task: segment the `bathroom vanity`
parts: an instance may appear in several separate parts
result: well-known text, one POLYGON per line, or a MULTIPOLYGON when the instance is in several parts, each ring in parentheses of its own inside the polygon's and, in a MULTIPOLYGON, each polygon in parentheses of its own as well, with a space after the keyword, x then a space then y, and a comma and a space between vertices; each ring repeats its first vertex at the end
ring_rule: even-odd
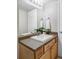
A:
POLYGON ((46 39, 46 37, 43 36, 43 35, 40 36, 38 35, 38 36, 30 36, 28 38, 25 38, 23 40, 19 40, 19 59, 56 59, 57 56, 58 55, 58 36, 57 33, 48 35, 50 37, 46 39), (36 40, 40 38, 40 40, 36 40), (41 40, 41 39, 45 39, 45 40, 41 40), (42 38, 39 37, 43 36, 42 38))

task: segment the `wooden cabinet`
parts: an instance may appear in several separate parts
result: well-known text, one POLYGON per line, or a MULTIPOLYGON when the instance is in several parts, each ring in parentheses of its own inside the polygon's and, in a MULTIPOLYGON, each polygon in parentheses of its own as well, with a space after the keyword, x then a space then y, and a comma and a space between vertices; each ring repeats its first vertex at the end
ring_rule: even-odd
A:
POLYGON ((40 59, 40 58, 43 54, 43 47, 42 47, 35 51, 33 51, 24 46, 25 45, 20 44, 19 46, 20 50, 18 51, 20 51, 19 55, 19 59, 40 59))
POLYGON ((43 54, 43 47, 39 48, 35 53, 36 59, 40 59, 40 58, 43 54))
POLYGON ((50 50, 49 50, 39 59, 50 59, 50 50))
POLYGON ((44 46, 44 52, 45 52, 52 47, 55 43, 55 39, 54 39, 45 45, 44 46))
POLYGON ((49 42, 45 44, 36 50, 32 50, 25 46, 21 44, 19 46, 19 52, 20 50, 19 55, 19 59, 56 59, 57 55, 57 51, 58 53, 57 48, 58 48, 57 45, 57 39, 55 38, 53 39, 49 42))
POLYGON ((51 59, 56 59, 57 55, 57 51, 58 53, 57 48, 57 43, 55 43, 55 44, 51 49, 51 59))
POLYGON ((34 59, 34 52, 21 44, 20 43, 19 49, 20 47, 20 52, 19 59, 34 59))

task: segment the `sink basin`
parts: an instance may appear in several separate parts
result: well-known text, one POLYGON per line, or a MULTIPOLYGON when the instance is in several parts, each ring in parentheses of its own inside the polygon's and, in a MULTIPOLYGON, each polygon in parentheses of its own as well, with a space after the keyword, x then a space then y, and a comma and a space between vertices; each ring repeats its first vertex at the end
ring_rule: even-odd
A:
POLYGON ((52 35, 42 34, 41 35, 33 36, 31 38, 39 41, 44 42, 52 38, 52 35))

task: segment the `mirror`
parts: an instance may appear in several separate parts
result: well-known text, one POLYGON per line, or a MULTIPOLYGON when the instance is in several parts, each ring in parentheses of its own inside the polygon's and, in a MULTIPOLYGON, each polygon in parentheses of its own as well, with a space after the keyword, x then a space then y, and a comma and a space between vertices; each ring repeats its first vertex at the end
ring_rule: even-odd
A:
POLYGON ((32 33, 37 32, 36 29, 39 30, 41 30, 41 32, 47 32, 48 31, 49 32, 54 31, 52 32, 57 32, 58 28, 57 29, 58 23, 57 25, 59 18, 59 5, 58 7, 59 1, 57 0, 42 0, 42 2, 42 3, 41 5, 39 1, 41 1, 41 0, 18 0, 18 35, 21 35, 27 33, 32 33), (43 8, 40 8, 41 7, 43 8))

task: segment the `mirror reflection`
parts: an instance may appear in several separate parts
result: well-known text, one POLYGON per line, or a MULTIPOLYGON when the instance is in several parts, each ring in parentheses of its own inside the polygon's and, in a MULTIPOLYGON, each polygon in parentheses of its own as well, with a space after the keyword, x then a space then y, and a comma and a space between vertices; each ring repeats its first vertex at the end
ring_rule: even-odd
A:
POLYGON ((58 23, 57 25, 59 18, 59 11, 58 13, 59 7, 58 9, 59 5, 58 7, 59 1, 57 0, 18 0, 18 18, 19 16, 18 21, 19 25, 17 26, 19 27, 18 30, 18 35, 24 35, 33 33, 38 32, 36 33, 40 33, 47 32, 45 33, 57 32, 58 30, 57 31, 58 23))

